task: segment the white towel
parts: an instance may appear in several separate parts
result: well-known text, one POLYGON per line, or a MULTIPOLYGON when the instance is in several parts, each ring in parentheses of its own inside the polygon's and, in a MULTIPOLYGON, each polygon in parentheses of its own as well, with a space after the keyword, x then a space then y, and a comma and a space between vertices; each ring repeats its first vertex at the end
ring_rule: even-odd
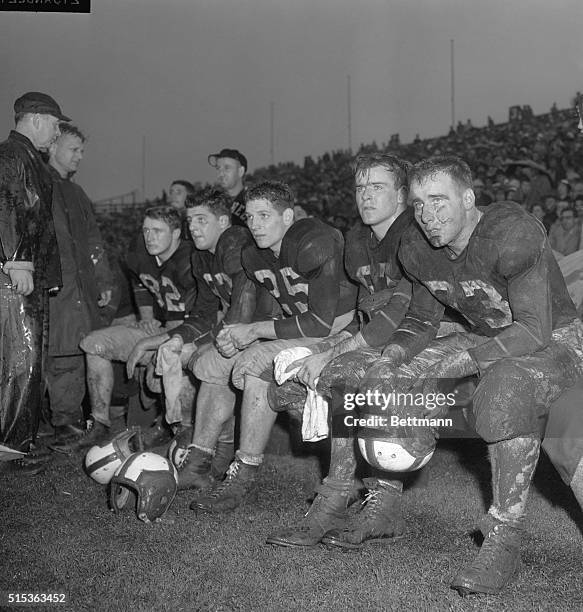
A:
MULTIPOLYGON (((302 437, 303 441, 314 442, 327 438, 329 434, 328 417, 328 403, 326 399, 315 391, 307 387, 307 396, 303 411, 302 426, 302 437)), ((275 379, 278 385, 282 384, 287 380, 294 377, 299 368, 295 368, 289 372, 285 371, 289 364, 296 360, 312 354, 312 351, 306 347, 296 347, 283 350, 274 358, 274 373, 275 379)))

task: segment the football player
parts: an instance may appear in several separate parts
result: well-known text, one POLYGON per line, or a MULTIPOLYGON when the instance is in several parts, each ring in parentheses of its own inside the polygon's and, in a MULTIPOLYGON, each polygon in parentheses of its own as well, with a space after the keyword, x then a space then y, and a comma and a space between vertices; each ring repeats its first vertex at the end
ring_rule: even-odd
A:
POLYGON ((85 448, 99 443, 108 437, 111 424, 109 413, 113 381, 112 361, 126 362, 128 374, 133 376, 134 368, 139 364, 145 365, 153 356, 153 350, 170 338, 168 331, 180 325, 187 316, 200 335, 206 334, 216 319, 218 302, 205 284, 197 284, 192 274, 191 257, 195 245, 180 238, 182 219, 180 212, 171 206, 159 206, 146 209, 142 227, 143 238, 146 252, 143 256, 136 249, 135 256, 127 263, 133 278, 134 298, 139 311, 139 322, 134 326, 114 326, 92 332, 81 341, 80 346, 86 354, 87 364, 87 379, 93 423, 86 435, 71 445, 71 449, 85 448))
MULTIPOLYGON (((481 525, 484 541, 477 557, 456 575, 451 586, 461 593, 497 593, 512 580, 518 570, 527 496, 539 455, 541 431, 551 402, 583 372, 581 361, 583 330, 541 223, 512 202, 498 202, 482 210, 476 208, 470 169, 462 159, 441 156, 416 163, 409 175, 409 201, 414 208, 417 225, 409 227, 402 240, 399 255, 406 274, 413 282, 410 308, 379 361, 369 369, 361 385, 361 392, 407 392, 419 387, 424 394, 434 393, 440 380, 479 374, 480 380, 473 397, 470 416, 474 429, 488 445, 492 471, 493 501, 481 525), (434 340, 446 304, 466 318, 471 330, 434 340)), ((399 438, 399 430, 375 426, 359 430, 359 444, 368 463, 379 465, 371 449, 382 449, 383 440, 399 438)), ((379 407, 372 402, 361 410, 364 418, 379 413, 379 407)), ((438 408, 428 413, 436 417, 438 408)))
MULTIPOLYGON (((399 509, 402 481, 396 480, 365 479, 371 492, 366 503, 358 514, 353 528, 346 525, 348 504, 354 491, 356 462, 354 447, 354 427, 342 427, 341 417, 343 410, 343 396, 336 392, 342 380, 343 392, 357 392, 361 377, 369 366, 376 361, 408 309, 412 286, 403 276, 397 254, 403 233, 414 221, 412 208, 407 207, 407 187, 408 163, 391 155, 374 153, 358 155, 353 164, 356 205, 362 221, 346 235, 345 266, 350 277, 359 284, 358 308, 367 321, 360 332, 326 350, 314 347, 314 354, 291 364, 288 369, 300 367, 295 378, 312 389, 321 374, 318 391, 330 398, 330 415, 332 423, 331 463, 329 473, 318 489, 318 495, 300 525, 271 535, 267 543, 284 546, 314 546, 334 528, 344 528, 348 533, 342 539, 354 545, 372 535, 388 537, 401 534, 404 528, 399 509)), ((270 402, 275 411, 291 403, 303 405, 306 394, 296 383, 290 382, 279 387, 272 385, 270 389, 270 402)))
POLYGON ((193 500, 191 508, 198 511, 219 512, 236 508, 253 487, 276 414, 270 409, 267 399, 267 390, 273 378, 273 357, 285 348, 314 345, 323 338, 355 325, 356 288, 347 278, 342 265, 343 239, 339 231, 314 218, 303 219, 295 223, 293 214, 294 198, 291 189, 283 183, 266 181, 255 186, 246 194, 246 210, 248 225, 255 242, 242 250, 242 264, 249 278, 259 287, 267 290, 278 301, 283 313, 283 318, 225 325, 217 337, 217 344, 222 356, 234 358, 208 363, 203 354, 196 365, 195 374, 208 383, 213 402, 198 405, 197 418, 206 424, 203 428, 196 427, 193 442, 200 449, 212 449, 222 426, 233 414, 235 395, 229 385, 231 379, 236 388, 243 390, 241 414, 240 446, 224 480, 193 500))
MULTIPOLYGON (((217 387, 206 379, 213 375, 224 359, 212 342, 225 324, 247 323, 252 321, 257 312, 264 312, 267 317, 273 308, 274 300, 266 290, 259 291, 254 283, 246 276, 241 263, 241 250, 254 242, 248 227, 231 225, 231 200, 227 193, 216 189, 205 192, 198 198, 188 198, 186 202, 186 216, 193 241, 196 248, 192 254, 192 268, 199 284, 206 284, 221 302, 221 317, 208 336, 200 336, 198 326, 188 319, 180 326, 172 330, 170 340, 160 347, 160 351, 168 350, 180 353, 181 364, 191 370, 201 382, 196 401, 198 406, 195 430, 205 429, 205 410, 199 406, 212 406, 217 400, 215 394, 217 387), (206 357, 195 367, 202 353, 206 357)), ((186 446, 188 450, 178 466, 179 489, 204 488, 212 483, 211 476, 218 480, 223 476, 234 455, 234 419, 230 419, 224 425, 216 444, 209 448, 196 443, 191 444, 192 430, 186 446)), ((165 368, 163 372, 164 388, 174 386, 168 381, 169 371, 165 368)))
MULTIPOLYGON (((583 379, 579 379, 575 385, 563 393, 551 406, 542 447, 558 470, 565 483, 570 486, 579 504, 583 509, 583 420, 579 417, 582 413, 583 379)), ((575 107, 577 112, 579 133, 583 133, 583 96, 579 93, 575 101, 575 107)))

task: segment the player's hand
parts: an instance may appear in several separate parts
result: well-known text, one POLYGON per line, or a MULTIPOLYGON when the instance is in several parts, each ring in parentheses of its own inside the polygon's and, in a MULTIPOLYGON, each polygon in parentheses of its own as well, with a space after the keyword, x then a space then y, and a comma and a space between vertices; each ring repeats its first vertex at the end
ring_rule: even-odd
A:
POLYGON ((217 349, 222 356, 226 358, 230 358, 234 356, 238 351, 235 347, 232 341, 228 329, 222 328, 217 335, 215 339, 215 345, 217 349))
POLYGON ((97 302, 99 307, 102 308, 108 305, 110 302, 112 298, 112 290, 107 290, 100 293, 100 297, 97 302))
MULTIPOLYGON (((458 379, 467 377, 478 372, 478 368, 476 363, 467 351, 460 351, 441 360, 437 363, 430 367, 419 382, 420 389, 424 395, 440 393, 440 382, 446 379, 458 379)), ((426 410, 426 414, 434 414, 436 410, 426 410)))
POLYGON ((34 288, 33 276, 31 271, 22 269, 10 269, 8 273, 10 277, 13 291, 21 295, 28 296, 33 292, 34 288))
POLYGON ((362 380, 359 388, 363 391, 373 391, 378 390, 382 392, 390 392, 396 390, 399 378, 399 368, 403 363, 405 359, 405 352, 403 348, 395 344, 390 344, 384 349, 380 358, 366 372, 362 380))
POLYGON ((143 346, 142 341, 138 341, 131 352, 126 363, 126 370, 128 378, 131 379, 134 375, 136 366, 141 363, 145 356, 147 351, 143 346))
POLYGON ((405 350, 399 345, 393 344, 389 344, 384 348, 382 352, 382 356, 383 360, 390 361, 393 367, 398 367, 404 362, 405 358, 405 350))
POLYGON ((255 326, 252 324, 232 324, 224 326, 223 331, 228 334, 232 344, 237 350, 242 350, 254 342, 257 338, 255 331, 255 326))
POLYGON ((295 376, 297 380, 313 390, 315 390, 316 384, 316 380, 320 375, 325 366, 331 361, 328 351, 322 353, 315 354, 296 360, 289 364, 285 371, 289 372, 298 367, 299 369, 295 376))
POLYGON ((161 322, 155 319, 150 319, 146 320, 141 320, 137 323, 137 327, 145 332, 150 335, 156 335, 161 327, 161 322))

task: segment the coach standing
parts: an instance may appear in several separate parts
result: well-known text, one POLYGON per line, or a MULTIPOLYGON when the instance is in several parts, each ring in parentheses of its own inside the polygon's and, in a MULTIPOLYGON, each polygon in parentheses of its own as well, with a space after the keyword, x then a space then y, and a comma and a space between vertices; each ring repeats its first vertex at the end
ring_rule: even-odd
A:
POLYGON ((46 343, 48 289, 60 285, 60 271, 52 215, 52 180, 48 169, 41 156, 60 134, 59 121, 69 121, 53 98, 43 93, 29 92, 17 99, 14 105, 16 127, 10 133, 6 141, 0 144, 0 273, 0 443, 27 452, 37 426, 42 388, 43 349, 46 343))
POLYGON ((86 136, 76 127, 65 122, 61 127, 61 136, 49 147, 49 159, 53 180, 53 215, 61 265, 62 285, 60 291, 49 298, 49 338, 46 377, 51 407, 52 423, 55 428, 54 444, 58 446, 73 436, 80 436, 84 431, 78 427, 82 417, 81 406, 86 393, 85 374, 85 356, 79 346, 80 341, 93 330, 109 325, 115 314, 115 310, 105 308, 111 300, 113 280, 100 232, 93 210, 92 203, 81 187, 71 180, 83 158, 86 136))

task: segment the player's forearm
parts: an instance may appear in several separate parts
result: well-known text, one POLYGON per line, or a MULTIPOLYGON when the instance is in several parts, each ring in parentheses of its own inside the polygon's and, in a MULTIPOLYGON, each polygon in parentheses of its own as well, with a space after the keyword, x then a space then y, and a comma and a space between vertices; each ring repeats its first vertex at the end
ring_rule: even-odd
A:
POLYGON ((144 350, 154 350, 158 348, 162 344, 170 339, 170 334, 166 332, 158 335, 145 338, 140 341, 141 348, 144 350))
POLYGON ((248 324, 252 326, 253 335, 254 335, 256 339, 277 339, 274 322, 272 319, 267 321, 262 321, 248 324))
POLYGON ((142 321, 150 321, 154 320, 153 307, 154 306, 150 306, 140 305, 138 308, 140 319, 142 321))
POLYGON ((329 355, 331 359, 348 352, 365 348, 369 348, 369 345, 359 331, 358 333, 340 342, 326 351, 329 355))

